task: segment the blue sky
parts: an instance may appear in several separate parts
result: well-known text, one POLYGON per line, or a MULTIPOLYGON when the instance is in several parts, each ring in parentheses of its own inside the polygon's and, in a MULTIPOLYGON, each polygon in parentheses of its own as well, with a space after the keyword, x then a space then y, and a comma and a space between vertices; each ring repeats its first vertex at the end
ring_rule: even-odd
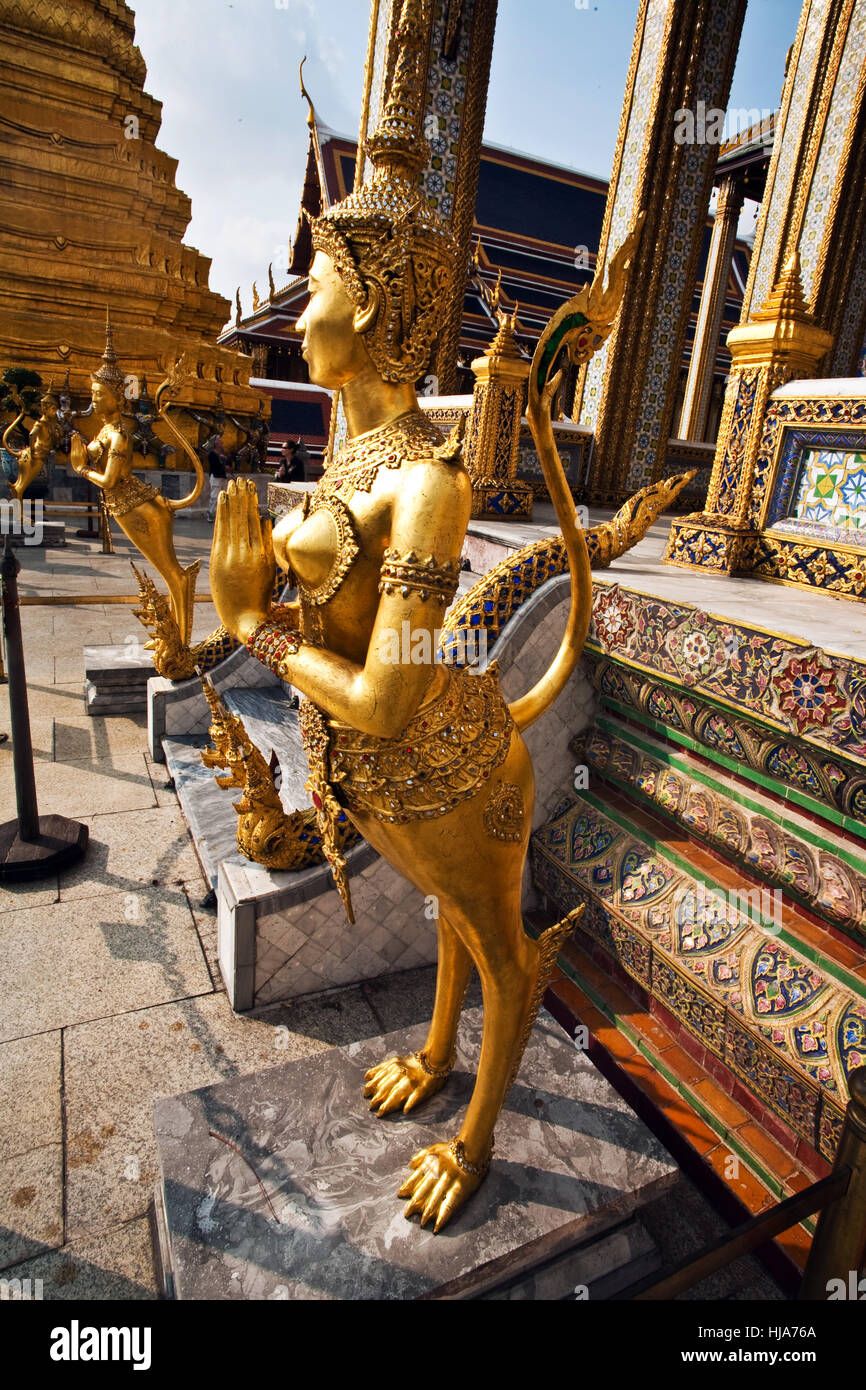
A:
MULTIPOLYGON (((136 39, 148 68, 147 91, 163 103, 163 125, 157 144, 179 160, 177 183, 192 198, 193 217, 185 240, 213 258, 211 286, 232 299, 238 282, 245 311, 251 307, 251 281, 267 286, 267 266, 295 231, 307 145, 306 106, 299 98, 297 69, 306 53, 305 80, 323 122, 341 133, 357 137, 369 11, 366 0, 141 0, 136 8, 136 39)), ((499 0, 499 9, 484 139, 606 178, 610 171, 638 5, 636 0, 590 0, 587 10, 568 0, 499 0)), ((729 105, 773 109, 779 104, 786 51, 793 40, 800 8, 796 0, 750 0, 729 105)))

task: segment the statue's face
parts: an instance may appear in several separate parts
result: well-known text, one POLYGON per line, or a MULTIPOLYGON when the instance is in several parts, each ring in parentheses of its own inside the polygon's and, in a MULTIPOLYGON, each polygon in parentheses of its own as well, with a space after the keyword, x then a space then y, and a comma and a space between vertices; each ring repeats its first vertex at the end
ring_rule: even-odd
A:
POLYGON ((106 383, 94 381, 92 385, 92 401, 94 410, 98 415, 107 417, 117 413, 120 409, 117 395, 106 383))
POLYGON ((335 391, 371 364, 361 336, 355 328, 356 307, 350 298, 330 257, 317 250, 309 275, 309 303, 295 327, 303 334, 302 354, 307 362, 311 382, 335 391))

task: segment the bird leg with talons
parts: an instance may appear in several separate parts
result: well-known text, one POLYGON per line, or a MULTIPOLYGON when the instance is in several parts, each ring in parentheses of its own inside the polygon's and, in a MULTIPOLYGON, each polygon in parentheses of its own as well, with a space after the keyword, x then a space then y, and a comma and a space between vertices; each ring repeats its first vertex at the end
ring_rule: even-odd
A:
MULTIPOLYGON (((449 1143, 433 1144, 411 1157, 409 1175, 400 1187, 398 1197, 409 1197, 404 1216, 420 1215, 423 1227, 432 1220, 437 1233, 477 1190, 488 1171, 493 1153, 493 1131, 507 1093, 516 1076, 556 959, 583 910, 581 905, 533 942, 521 930, 505 948, 513 958, 506 966, 494 944, 486 966, 479 963, 485 1007, 477 1082, 460 1131, 449 1143)), ((407 1059, 394 1058, 373 1070, 388 1079, 388 1068, 398 1062, 398 1080, 392 1092, 397 1098, 392 1106, 386 1097, 381 1113, 400 1104, 399 1064, 407 1059)), ((444 1024, 450 1036, 456 1037, 462 999, 461 993, 451 1018, 435 1020, 430 1029, 433 1037, 436 1023, 444 1024)), ((409 1109, 426 1095, 412 1092, 404 1109, 409 1109)), ((434 1089, 445 1084, 445 1076, 434 1089)))
POLYGON ((407 1114, 417 1105, 442 1089, 452 1071, 456 1054, 456 1040, 461 1008, 472 972, 472 959, 457 935, 441 916, 437 924, 438 944, 436 993, 432 1020, 424 1047, 412 1055, 389 1058, 366 1072, 364 1094, 370 1101, 370 1108, 382 1116, 400 1108, 407 1114))

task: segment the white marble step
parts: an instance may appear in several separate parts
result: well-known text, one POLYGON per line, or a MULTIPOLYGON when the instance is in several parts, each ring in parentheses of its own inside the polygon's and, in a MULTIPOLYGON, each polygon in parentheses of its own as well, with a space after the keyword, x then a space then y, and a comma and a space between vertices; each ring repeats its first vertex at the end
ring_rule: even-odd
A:
POLYGON ((280 794, 284 808, 288 811, 304 808, 310 804, 304 785, 309 775, 308 765, 301 741, 297 709, 291 706, 291 696, 284 686, 263 688, 240 688, 223 691, 222 697, 227 709, 242 719, 249 737, 268 763, 275 752, 279 762, 281 775, 280 794))

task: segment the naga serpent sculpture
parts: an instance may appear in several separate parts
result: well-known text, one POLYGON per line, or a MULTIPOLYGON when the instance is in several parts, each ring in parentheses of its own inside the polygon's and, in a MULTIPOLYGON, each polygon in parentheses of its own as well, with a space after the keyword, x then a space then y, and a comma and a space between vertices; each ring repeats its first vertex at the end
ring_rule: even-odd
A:
POLYGON ((161 575, 168 587, 171 612, 184 647, 188 644, 192 629, 195 583, 201 562, 181 567, 174 549, 174 512, 193 504, 201 492, 205 477, 199 456, 169 418, 162 399, 177 390, 184 378, 183 358, 176 363, 156 392, 155 403, 160 418, 191 461, 197 478, 191 492, 184 498, 171 500, 133 473, 134 429, 124 411, 126 377, 117 363, 110 320, 106 321, 106 349, 99 370, 92 375, 92 401, 95 414, 103 424, 90 444, 77 432, 72 435, 70 458, 73 469, 102 490, 107 510, 136 547, 161 575))
POLYGON ((349 886, 335 830, 342 811, 366 840, 438 906, 438 969, 433 1018, 421 1051, 385 1060, 366 1074, 365 1094, 379 1115, 412 1108, 443 1087, 453 1066, 460 1009, 473 964, 481 977, 485 1017, 477 1080, 458 1135, 416 1153, 399 1195, 410 1198, 405 1210, 439 1230, 479 1187, 490 1165, 496 1120, 517 1069, 560 944, 572 931, 575 912, 534 941, 523 931, 520 882, 530 834, 534 784, 532 765, 521 732, 549 708, 573 672, 587 634, 591 604, 590 557, 553 439, 549 407, 560 378, 554 367, 561 348, 584 363, 612 329, 638 233, 636 227, 611 261, 608 291, 600 277, 556 313, 537 346, 529 386, 528 418, 565 544, 572 588, 566 631, 552 664, 533 689, 509 706, 502 697, 495 663, 482 674, 421 660, 394 664, 392 639, 405 623, 429 643, 457 589, 460 555, 470 515, 471 486, 457 449, 420 412, 413 384, 424 371, 452 284, 453 239, 416 184, 424 150, 418 132, 426 73, 425 37, 419 0, 404 0, 396 33, 391 85, 368 150, 375 170, 367 183, 311 222, 315 256, 309 276, 310 301, 298 325, 312 382, 342 391, 348 435, 307 504, 286 515, 274 532, 260 521, 255 489, 234 479, 219 500, 210 569, 211 592, 223 625, 257 657, 306 696, 299 715, 319 829, 350 923, 353 919, 349 886), (274 608, 271 596, 278 561, 293 571, 300 601, 274 608))

